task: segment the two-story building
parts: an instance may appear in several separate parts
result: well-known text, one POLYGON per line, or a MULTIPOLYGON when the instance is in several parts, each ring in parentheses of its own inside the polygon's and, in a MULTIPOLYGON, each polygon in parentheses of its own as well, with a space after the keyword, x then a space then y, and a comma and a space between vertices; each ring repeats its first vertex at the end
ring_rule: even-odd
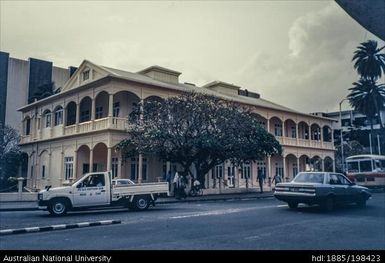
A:
POLYGON ((27 105, 19 109, 22 113, 23 130, 21 147, 28 157, 28 166, 27 185, 32 188, 41 189, 46 185, 60 186, 71 182, 87 172, 111 170, 114 177, 129 178, 138 182, 160 181, 169 169, 173 173, 178 169, 177 165, 161 161, 157 156, 139 156, 123 162, 114 146, 127 136, 127 131, 131 125, 127 117, 136 105, 142 101, 155 99, 160 100, 177 95, 184 91, 192 91, 213 94, 222 98, 239 102, 250 107, 262 126, 274 135, 283 147, 283 156, 269 156, 262 160, 245 164, 241 167, 234 167, 228 162, 217 166, 206 176, 206 188, 222 189, 227 188, 257 187, 256 178, 258 173, 264 173, 269 178, 278 173, 287 179, 292 178, 297 172, 309 169, 322 170, 334 170, 334 148, 333 144, 332 119, 302 113, 263 99, 258 94, 244 90, 237 86, 219 81, 215 81, 201 87, 188 83, 179 83, 180 72, 157 66, 153 66, 136 73, 101 66, 85 60, 67 82, 59 93, 27 105))

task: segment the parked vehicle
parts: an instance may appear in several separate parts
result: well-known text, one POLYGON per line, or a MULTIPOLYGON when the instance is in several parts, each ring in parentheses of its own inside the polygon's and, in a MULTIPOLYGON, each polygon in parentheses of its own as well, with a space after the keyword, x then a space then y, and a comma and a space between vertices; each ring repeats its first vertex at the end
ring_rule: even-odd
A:
POLYGON ((119 206, 123 206, 135 210, 147 210, 150 204, 155 205, 155 201, 159 195, 169 194, 168 182, 153 183, 131 184, 119 187, 112 187, 110 172, 94 172, 86 174, 75 182, 70 186, 52 188, 48 187, 38 193, 38 204, 40 209, 47 209, 50 214, 58 216, 66 214, 66 212, 76 208, 102 207, 119 206))
POLYGON ((347 170, 347 175, 349 179, 357 184, 372 188, 381 188, 385 187, 385 156, 377 155, 357 155, 346 158, 347 170))
POLYGON ((364 207, 367 201, 371 196, 369 189, 365 187, 359 186, 352 182, 342 174, 325 172, 301 172, 290 182, 277 184, 275 189, 274 196, 281 201, 287 202, 290 208, 295 209, 299 203, 304 203, 310 205, 316 204, 320 205, 328 211, 333 210, 337 203, 355 203, 359 206, 364 207))
POLYGON ((112 186, 115 187, 120 187, 130 185, 132 185, 136 183, 129 179, 113 179, 112 182, 112 186))

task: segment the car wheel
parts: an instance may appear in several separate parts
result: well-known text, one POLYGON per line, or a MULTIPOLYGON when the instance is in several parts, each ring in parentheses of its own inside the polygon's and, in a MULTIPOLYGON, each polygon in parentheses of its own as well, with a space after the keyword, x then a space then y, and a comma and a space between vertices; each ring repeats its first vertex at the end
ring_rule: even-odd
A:
POLYGON ((288 202, 288 205, 290 209, 296 209, 298 207, 298 203, 296 202, 290 201, 292 202, 288 202))
POLYGON ((69 206, 67 201, 63 199, 57 199, 52 201, 48 207, 48 210, 51 215, 56 216, 61 216, 66 214, 69 206))
POLYGON ((364 194, 362 194, 357 202, 356 202, 358 207, 366 207, 367 198, 366 197, 364 194))
POLYGON ((333 210, 335 206, 334 200, 333 197, 329 196, 324 202, 322 206, 323 206, 324 210, 329 211, 329 212, 333 210))
POLYGON ((134 204, 135 210, 142 211, 147 210, 150 204, 150 199, 146 196, 139 196, 134 198, 134 204))

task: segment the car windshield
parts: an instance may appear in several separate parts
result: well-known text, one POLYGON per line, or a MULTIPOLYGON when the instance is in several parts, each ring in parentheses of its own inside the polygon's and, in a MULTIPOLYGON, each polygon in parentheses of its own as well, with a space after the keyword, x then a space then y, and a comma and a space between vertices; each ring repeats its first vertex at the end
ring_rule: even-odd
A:
POLYGON ((322 173, 299 173, 295 178, 293 181, 295 182, 304 183, 323 183, 324 179, 324 174, 322 173))

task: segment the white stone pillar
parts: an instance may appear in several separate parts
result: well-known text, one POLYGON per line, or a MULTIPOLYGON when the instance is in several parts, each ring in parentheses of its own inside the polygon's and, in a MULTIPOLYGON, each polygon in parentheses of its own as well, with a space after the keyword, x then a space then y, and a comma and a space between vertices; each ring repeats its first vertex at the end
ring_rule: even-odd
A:
POLYGON ((321 168, 324 173, 325 170, 325 163, 324 159, 321 158, 321 168))
POLYGON ((91 116, 90 120, 93 121, 95 120, 96 102, 95 99, 96 98, 92 98, 91 103, 91 116))
POLYGON ((300 172, 301 172, 300 165, 300 158, 298 157, 296 157, 297 167, 297 171, 300 172))
POLYGON ((109 94, 109 103, 108 107, 109 105, 108 118, 108 123, 110 127, 113 123, 113 119, 112 121, 113 115, 113 99, 114 95, 113 94, 109 94))
POLYGON ((19 177, 18 179, 17 177, 18 183, 18 200, 21 201, 22 201, 22 195, 23 183, 24 179, 23 177, 19 177))
POLYGON ((76 128, 75 127, 77 133, 79 130, 78 131, 78 127, 80 120, 80 103, 76 103, 76 120, 75 122, 76 128))
POLYGON ((93 158, 94 160, 93 155, 93 149, 90 149, 90 154, 89 163, 90 161, 89 165, 90 169, 89 167, 89 172, 94 172, 93 167, 93 158))
POLYGON ((107 172, 110 172, 111 170, 112 154, 112 152, 111 147, 108 147, 107 150, 107 172))
POLYGON ((297 147, 299 144, 299 126, 297 122, 296 124, 296 141, 297 147))
POLYGON ((283 165, 283 179, 287 178, 288 177, 289 177, 287 173, 286 164, 286 157, 283 157, 283 161, 282 159, 283 165))
POLYGON ((267 119, 267 130, 270 134, 270 119, 267 119))
POLYGON ((123 178, 122 175, 122 160, 121 156, 118 156, 118 162, 117 177, 119 178, 123 178))
POLYGON ((142 183, 142 177, 143 173, 142 175, 143 171, 142 166, 143 162, 143 158, 142 154, 139 154, 138 163, 138 177, 137 179, 138 183, 142 183))
POLYGON ((333 171, 334 172, 336 172, 335 161, 335 159, 332 159, 333 171))
POLYGON ((282 137, 286 137, 285 122, 286 121, 282 121, 282 137))

